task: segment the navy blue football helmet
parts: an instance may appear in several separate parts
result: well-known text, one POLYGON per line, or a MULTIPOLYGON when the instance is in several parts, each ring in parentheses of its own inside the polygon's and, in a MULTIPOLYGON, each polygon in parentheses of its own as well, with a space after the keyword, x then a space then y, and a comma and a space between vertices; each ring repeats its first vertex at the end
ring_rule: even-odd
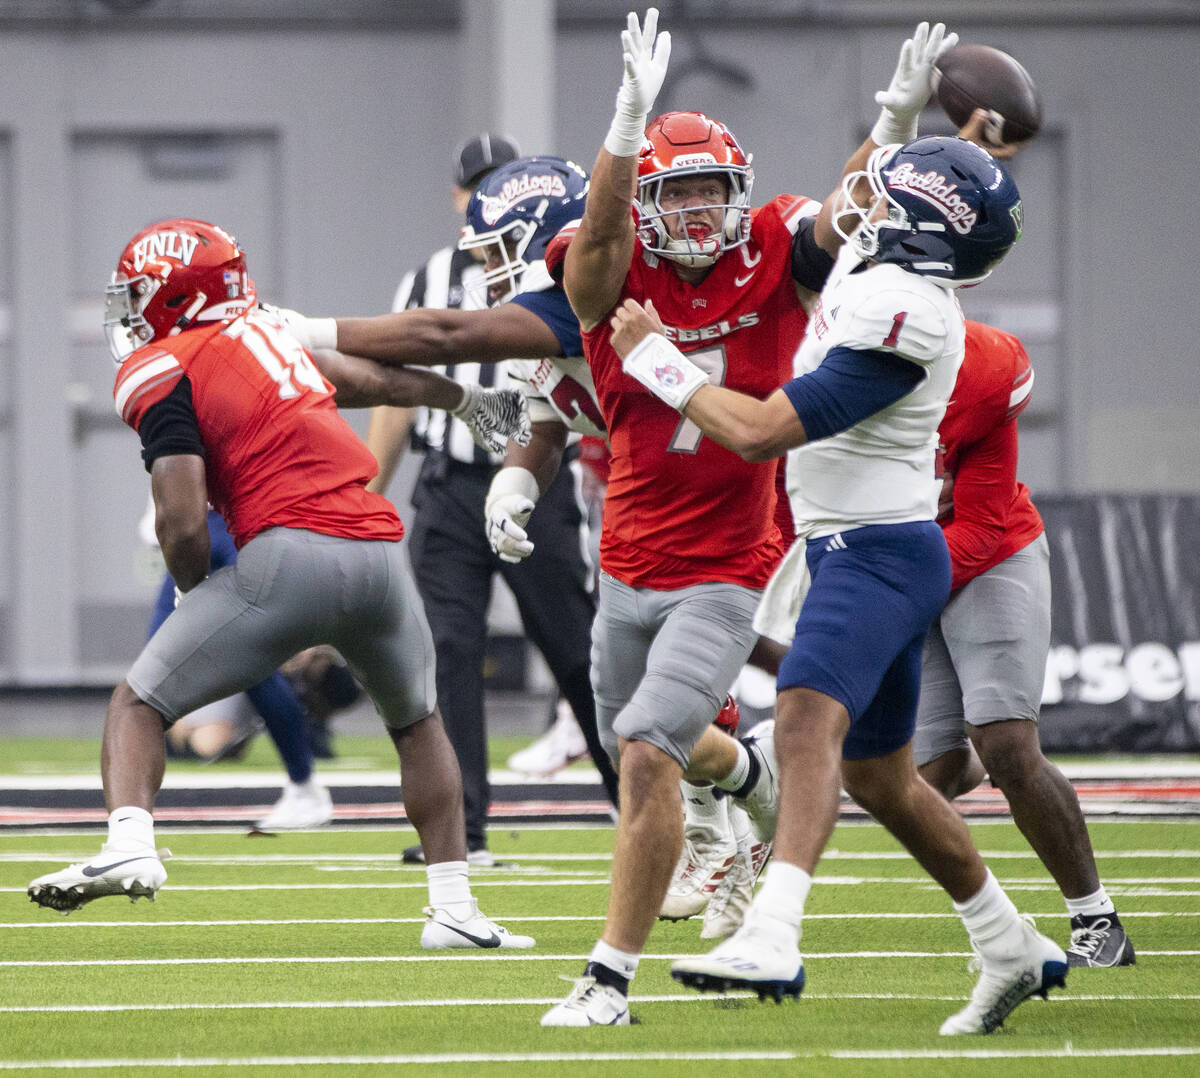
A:
POLYGON ((544 257, 546 246, 564 226, 582 217, 589 184, 588 174, 579 165, 558 156, 522 156, 489 173, 474 191, 466 209, 466 222, 458 246, 462 250, 479 252, 485 261, 485 280, 491 304, 501 303, 516 294, 526 267, 544 257))
POLYGON ((842 202, 833 225, 864 259, 896 265, 954 287, 978 283, 998 264, 1021 234, 1022 208, 1018 188, 1004 167, 982 148, 958 137, 922 137, 903 145, 883 147, 872 153, 865 170, 844 177, 842 202), (866 179, 874 197, 866 206, 857 206, 849 195, 859 181, 866 179), (852 231, 843 231, 842 217, 852 217, 857 227, 852 231), (886 199, 886 213, 880 208, 878 198, 886 199))

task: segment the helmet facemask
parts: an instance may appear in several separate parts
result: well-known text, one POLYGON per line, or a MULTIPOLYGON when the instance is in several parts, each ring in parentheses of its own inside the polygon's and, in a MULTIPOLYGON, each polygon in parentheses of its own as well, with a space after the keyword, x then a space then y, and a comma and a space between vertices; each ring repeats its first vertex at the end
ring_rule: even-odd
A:
POLYGON ((713 265, 722 254, 746 243, 749 237, 751 220, 749 204, 754 172, 749 166, 722 166, 703 165, 677 167, 640 179, 638 189, 639 211, 639 234, 646 251, 690 268, 701 268, 713 265), (664 209, 661 199, 663 185, 668 181, 685 177, 718 175, 727 191, 723 201, 686 206, 682 208, 664 209), (714 210, 722 212, 722 224, 717 230, 702 237, 693 236, 685 227, 683 236, 673 238, 667 224, 673 217, 714 210))
MULTIPOLYGON (((487 291, 488 305, 496 305, 510 299, 519 292, 521 279, 530 262, 524 257, 537 232, 537 226, 527 220, 514 220, 498 228, 477 233, 470 224, 464 227, 458 246, 461 251, 476 252, 485 264, 483 284, 487 291)), ((544 202, 534 214, 539 218, 546 208, 544 202)))
POLYGON ((155 336, 153 329, 142 314, 143 307, 161 286, 160 282, 146 275, 124 278, 114 273, 104 292, 105 297, 103 326, 109 349, 115 363, 119 365, 138 348, 150 342, 155 336))

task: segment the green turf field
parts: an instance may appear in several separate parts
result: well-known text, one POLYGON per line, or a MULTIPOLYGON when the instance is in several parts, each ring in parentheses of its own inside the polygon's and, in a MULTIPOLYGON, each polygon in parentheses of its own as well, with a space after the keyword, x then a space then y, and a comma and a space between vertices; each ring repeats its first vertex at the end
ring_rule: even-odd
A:
MULTIPOLYGON (((667 973, 670 958, 702 949, 697 920, 656 927, 632 990, 633 1027, 575 1030, 539 1028, 539 1015, 565 993, 599 931, 606 900, 611 828, 494 829, 490 842, 502 865, 473 871, 473 887, 487 913, 539 941, 533 952, 423 952, 418 943, 425 888, 423 870, 398 862, 412 831, 354 829, 258 838, 232 831, 159 830, 159 842, 173 850, 168 881, 155 904, 104 898, 67 917, 29 905, 23 892, 29 878, 96 852, 101 832, 0 834, 0 1069, 37 1073, 70 1068, 142 1074, 312 1074, 563 1075, 924 1075, 928 1074, 1173 1076, 1200 1074, 1200 822, 1095 822, 1091 828, 1102 872, 1140 955, 1132 969, 1071 971, 1067 992, 1021 1006, 998 1033, 986 1038, 938 1038, 938 1024, 964 1001, 972 985, 965 936, 946 899, 877 826, 839 826, 810 898, 804 938, 808 984, 802 999, 776 1005, 742 997, 699 997, 675 985, 667 973)), ((1009 821, 972 826, 988 861, 1023 911, 1037 915, 1039 926, 1065 943, 1068 928, 1059 893, 1009 821)))

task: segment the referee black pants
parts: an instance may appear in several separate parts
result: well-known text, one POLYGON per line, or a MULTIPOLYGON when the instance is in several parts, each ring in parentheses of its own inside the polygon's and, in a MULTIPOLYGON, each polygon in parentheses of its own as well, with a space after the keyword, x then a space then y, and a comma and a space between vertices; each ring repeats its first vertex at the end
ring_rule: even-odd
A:
POLYGON ((438 703, 462 772, 468 848, 484 847, 490 792, 487 776, 487 738, 484 708, 484 659, 487 631, 487 615, 495 574, 499 573, 514 595, 527 638, 541 651, 561 692, 577 717, 611 800, 616 804, 617 778, 599 742, 589 673, 591 624, 596 608, 582 546, 583 511, 572 469, 565 465, 539 501, 527 528, 535 547, 533 554, 516 566, 502 561, 491 552, 485 533, 484 503, 494 468, 456 463, 436 453, 427 454, 412 500, 416 512, 411 532, 410 557, 436 647, 438 703))

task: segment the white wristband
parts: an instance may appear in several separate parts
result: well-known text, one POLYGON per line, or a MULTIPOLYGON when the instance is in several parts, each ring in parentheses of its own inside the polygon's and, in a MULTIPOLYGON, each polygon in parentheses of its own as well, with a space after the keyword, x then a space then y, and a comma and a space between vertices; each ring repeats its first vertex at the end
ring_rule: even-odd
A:
POLYGON ((463 398, 459 405, 449 410, 451 415, 460 419, 467 415, 477 402, 482 392, 480 386, 470 383, 460 383, 463 393, 463 398))
POLYGON ((306 318, 306 325, 310 346, 309 351, 323 350, 336 350, 338 335, 336 318, 306 318))
POLYGON ((901 119, 891 108, 883 107, 870 135, 871 140, 879 146, 886 146, 896 144, 905 144, 917 137, 917 116, 901 119))
POLYGON ((692 362, 661 334, 654 333, 646 336, 623 360, 623 369, 671 407, 681 411, 697 390, 708 382, 708 375, 692 362))
POLYGON ((517 466, 505 466, 498 470, 492 480, 487 493, 485 504, 485 515, 490 515, 491 507, 498 498, 512 494, 516 494, 536 504, 540 494, 539 484, 533 474, 525 468, 517 466))
POLYGON ((645 114, 629 112, 628 106, 624 106, 618 96, 617 109, 604 142, 604 149, 616 157, 636 157, 640 152, 644 138, 646 118, 645 114))

